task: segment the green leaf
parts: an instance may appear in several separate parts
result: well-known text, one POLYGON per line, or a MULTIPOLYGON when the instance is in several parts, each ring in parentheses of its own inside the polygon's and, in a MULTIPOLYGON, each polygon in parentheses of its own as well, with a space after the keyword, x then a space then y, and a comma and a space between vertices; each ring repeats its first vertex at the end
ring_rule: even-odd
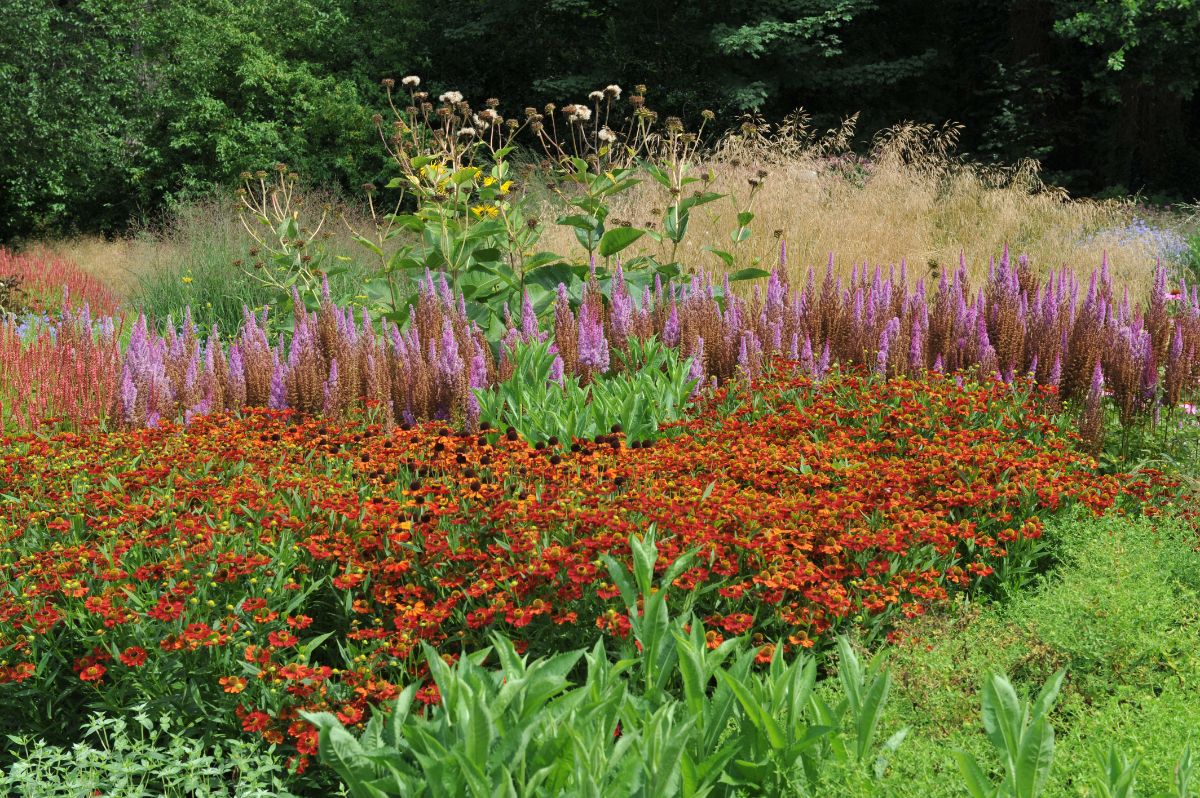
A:
POLYGON ((599 254, 603 257, 609 257, 621 251, 639 239, 645 233, 641 229, 629 227, 618 227, 605 232, 599 242, 599 254))
POLYGON ((759 268, 746 268, 733 273, 729 275, 729 280, 732 282, 763 278, 771 276, 769 272, 759 268))
POLYGON ((709 252, 717 256, 727 267, 732 268, 734 264, 734 256, 730 253, 726 251, 716 249, 710 245, 705 245, 700 250, 709 252))
POLYGON ((952 755, 956 761, 966 787, 972 798, 994 798, 998 793, 998 788, 994 787, 988 780, 972 755, 962 751, 953 751, 952 755))
POLYGON ((763 708, 761 704, 744 684, 729 672, 725 670, 718 670, 716 674, 719 680, 726 684, 731 690, 745 711, 748 718, 759 731, 765 734, 772 748, 779 750, 785 747, 786 743, 783 733, 775 719, 763 708))

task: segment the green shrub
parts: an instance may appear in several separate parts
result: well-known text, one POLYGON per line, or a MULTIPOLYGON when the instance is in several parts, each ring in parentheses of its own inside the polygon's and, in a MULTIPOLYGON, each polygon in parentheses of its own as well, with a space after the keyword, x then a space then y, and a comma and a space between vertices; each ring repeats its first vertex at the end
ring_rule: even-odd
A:
POLYGON ((507 353, 513 367, 512 376, 490 389, 476 391, 481 420, 501 429, 511 426, 524 438, 534 443, 555 437, 567 444, 575 438, 592 438, 607 434, 619 423, 629 442, 656 437, 660 424, 677 420, 686 412, 695 383, 690 374, 691 359, 682 357, 678 351, 652 339, 641 341, 630 337, 628 351, 616 350, 621 363, 620 370, 581 386, 579 377, 562 378, 554 373, 557 354, 550 343, 534 341, 518 345, 507 353))
POLYGON ((68 748, 56 746, 25 736, 11 735, 9 754, 16 759, 0 776, 0 792, 25 798, 74 798, 101 794, 107 798, 235 798, 287 798, 293 794, 284 788, 287 770, 283 757, 248 739, 233 739, 208 742, 190 737, 167 713, 154 718, 139 709, 130 720, 97 713, 85 728, 86 740, 68 748))

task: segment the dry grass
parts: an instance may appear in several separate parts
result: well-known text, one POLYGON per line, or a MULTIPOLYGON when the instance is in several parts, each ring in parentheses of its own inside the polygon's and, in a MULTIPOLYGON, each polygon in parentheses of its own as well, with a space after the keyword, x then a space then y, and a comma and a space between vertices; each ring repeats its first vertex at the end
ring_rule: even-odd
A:
MULTIPOLYGON (((1043 185, 1032 161, 1007 169, 985 168, 954 157, 955 127, 901 126, 877 135, 869 157, 854 157, 848 146, 854 136, 853 121, 819 136, 797 114, 775 128, 756 119, 719 143, 695 168, 693 174, 712 173, 710 189, 730 196, 693 211, 689 230, 676 258, 692 267, 723 269, 722 261, 702 248, 733 249, 739 269, 757 263, 767 269, 777 263, 781 237, 786 242, 793 276, 800 276, 810 266, 822 267, 831 253, 843 274, 855 265, 890 265, 906 261, 915 276, 929 276, 956 266, 961 252, 974 279, 986 274, 988 261, 1008 245, 1013 252, 1027 254, 1035 269, 1043 271, 1067 264, 1089 272, 1107 251, 1114 278, 1133 287, 1148 286, 1156 256, 1140 241, 1123 242, 1099 231, 1123 226, 1132 218, 1133 202, 1071 199, 1063 191, 1043 185), (738 211, 748 208, 755 213, 751 239, 734 248, 729 244, 738 211), (763 171, 767 174, 752 199, 748 181, 763 171)), ((146 275, 195 268, 197 260, 231 261, 245 254, 248 238, 239 225, 232 202, 212 201, 183 206, 166 224, 115 240, 86 237, 43 243, 42 247, 74 261, 117 291, 129 295, 146 275)), ((610 218, 649 228, 660 227, 668 196, 656 183, 646 180, 614 201, 610 218)), ((579 257, 581 252, 570 228, 547 224, 539 248, 579 257)), ((367 253, 349 240, 343 225, 332 223, 333 250, 360 259, 367 253)), ((650 254, 666 260, 670 249, 644 237, 624 255, 650 254)), ((360 213, 343 204, 362 230, 371 228, 360 213)), ((552 220, 561 209, 545 206, 539 217, 552 220)), ((309 199, 310 208, 331 198, 318 192, 309 199)))
POLYGON ((166 240, 132 237, 109 239, 96 235, 85 235, 64 239, 41 242, 31 248, 34 252, 49 254, 66 259, 78 265, 85 271, 100 280, 122 297, 127 297, 142 275, 148 273, 156 264, 170 259, 169 251, 178 249, 178 245, 166 240))
MULTIPOLYGON (((126 298, 134 295, 143 281, 161 275, 215 269, 229 271, 232 278, 241 278, 234 260, 246 257, 251 241, 238 218, 239 204, 231 197, 195 201, 176 208, 157 224, 136 229, 117 239, 91 235, 39 242, 30 248, 68 258, 126 298)), ((362 229, 368 228, 362 210, 339 199, 329 191, 314 189, 305 193, 303 214, 311 225, 320 218, 322 205, 333 207, 323 229, 332 233, 327 245, 333 253, 361 257, 366 252, 354 242, 338 214, 343 214, 362 229)))
MULTIPOLYGON (((746 209, 750 180, 762 169, 768 173, 751 203, 753 236, 736 251, 739 269, 758 261, 767 268, 777 262, 780 236, 787 242, 789 267, 796 276, 812 265, 823 266, 832 252, 841 271, 848 272, 852 265, 889 265, 905 260, 918 276, 956 266, 961 252, 974 278, 986 274, 988 259, 998 255, 1007 244, 1014 253, 1027 253, 1034 268, 1044 270, 1068 264, 1087 271, 1099 264, 1106 247, 1115 277, 1145 284, 1154 267, 1154 256, 1138 246, 1091 238, 1098 230, 1127 223, 1133 210, 1130 202, 1077 200, 1041 183, 1036 164, 1026 163, 1007 170, 981 168, 952 157, 955 129, 912 126, 894 129, 878 137, 869 159, 856 159, 844 150, 852 127, 817 137, 802 129, 766 130, 760 122, 750 136, 742 133, 724 140, 706 160, 697 164, 694 173, 713 172, 712 190, 732 196, 693 211, 690 229, 678 253, 679 261, 715 269, 723 266, 717 257, 701 249, 706 245, 728 250, 738 211, 746 209)), ((660 224, 668 199, 665 189, 647 180, 616 201, 611 216, 645 228, 660 224)), ((568 252, 577 247, 568 229, 548 229, 542 241, 547 250, 568 252)), ((644 237, 629 253, 669 256, 669 249, 644 237)))

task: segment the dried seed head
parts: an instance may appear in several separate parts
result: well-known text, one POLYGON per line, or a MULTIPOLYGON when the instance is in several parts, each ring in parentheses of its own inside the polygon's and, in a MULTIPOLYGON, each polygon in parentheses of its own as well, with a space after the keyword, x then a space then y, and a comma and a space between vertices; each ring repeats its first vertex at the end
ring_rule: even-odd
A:
POLYGON ((621 96, 622 90, 620 86, 616 84, 609 84, 604 90, 604 94, 613 99, 617 99, 621 96))
POLYGON ((553 114, 557 107, 554 103, 547 103, 544 108, 544 113, 548 116, 553 114))
POLYGON ((410 75, 402 78, 402 84, 410 89, 414 89, 420 85, 421 79, 415 75, 410 75))
POLYGON ((604 99, 604 92, 598 90, 590 92, 588 96, 589 100, 593 101, 598 103, 604 99))
POLYGON ((606 126, 605 125, 597 134, 598 139, 603 142, 610 143, 615 141, 617 137, 613 131, 606 126))
POLYGON ((458 136, 466 138, 472 137, 476 135, 476 130, 472 127, 468 126, 464 126, 458 130, 458 136))
POLYGON ((457 91, 447 91, 440 95, 439 96, 439 101, 448 105, 455 105, 463 101, 463 95, 457 91))
POLYGON ((629 101, 630 105, 636 109, 640 109, 644 106, 645 102, 645 98, 640 95, 633 95, 629 97, 629 101))
POLYGON ((376 189, 375 185, 371 183, 363 183, 360 188, 366 193, 370 194, 374 193, 376 189))
POLYGON ((381 85, 386 88, 389 89, 393 88, 395 84, 395 80, 391 78, 386 78, 381 80, 381 85))
POLYGON ((681 118, 674 116, 670 116, 665 119, 664 126, 665 130, 669 133, 681 133, 683 130, 683 124, 681 118))
POLYGON ((485 100, 485 104, 488 108, 493 109, 497 108, 500 103, 499 99, 492 97, 494 98, 488 98, 485 100))
POLYGON ((637 84, 634 88, 635 93, 639 95, 646 95, 648 90, 646 84, 637 84))
POLYGON ((712 110, 706 109, 701 112, 701 116, 705 121, 711 121, 715 118, 715 114, 712 110))
POLYGON ((383 118, 382 114, 377 113, 372 116, 372 121, 376 126, 380 126, 382 124, 383 118))

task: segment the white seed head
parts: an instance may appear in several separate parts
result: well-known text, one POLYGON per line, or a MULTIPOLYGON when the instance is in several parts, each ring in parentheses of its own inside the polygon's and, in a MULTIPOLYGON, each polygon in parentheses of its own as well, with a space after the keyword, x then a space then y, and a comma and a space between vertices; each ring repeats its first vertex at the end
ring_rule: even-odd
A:
POLYGON ((439 101, 444 103, 453 105, 462 102, 463 98, 462 92, 454 91, 449 91, 439 95, 439 101))
POLYGON ((418 76, 410 75, 403 78, 401 82, 405 87, 414 88, 419 87, 421 80, 418 76))

